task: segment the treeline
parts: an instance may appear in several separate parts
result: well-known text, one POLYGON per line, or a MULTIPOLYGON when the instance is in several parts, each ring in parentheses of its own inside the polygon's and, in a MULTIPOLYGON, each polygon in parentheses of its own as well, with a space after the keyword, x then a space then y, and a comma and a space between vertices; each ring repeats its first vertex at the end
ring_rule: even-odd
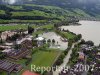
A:
POLYGON ((0 10, 9 11, 9 12, 14 10, 10 8, 5 5, 0 5, 0 10))
POLYGON ((54 24, 54 27, 64 26, 65 24, 65 26, 70 24, 71 23, 75 24, 76 23, 80 21, 76 18, 69 18, 68 20, 59 22, 54 24))

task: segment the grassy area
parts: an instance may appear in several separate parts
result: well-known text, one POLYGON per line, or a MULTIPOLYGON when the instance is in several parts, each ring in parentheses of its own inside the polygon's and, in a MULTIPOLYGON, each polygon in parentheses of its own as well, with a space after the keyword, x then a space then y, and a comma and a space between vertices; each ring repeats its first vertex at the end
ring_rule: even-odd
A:
POLYGON ((27 29, 28 26, 26 25, 9 25, 5 26, 0 26, 0 31, 12 30, 19 29, 27 29))
POLYGON ((63 37, 68 39, 72 39, 73 40, 77 35, 74 34, 68 31, 69 32, 57 31, 56 29, 56 33, 57 33, 63 37))
POLYGON ((4 15, 5 13, 5 11, 4 10, 0 10, 0 15, 4 15))
MULTIPOLYGON (((47 66, 51 67, 58 56, 60 53, 61 55, 61 51, 57 50, 44 51, 38 50, 37 52, 32 55, 32 62, 27 66, 25 65, 26 59, 22 59, 17 62, 18 63, 23 65, 24 66, 23 70, 17 73, 11 73, 11 75, 20 75, 26 70, 31 70, 31 65, 36 65, 38 68, 38 66, 43 67, 49 67, 47 66)), ((1 74, 0 72, 0 75, 7 75, 6 72, 2 72, 1 74)))
MULTIPOLYGON (((58 56, 60 53, 61 55, 61 51, 54 50, 48 51, 44 51, 38 50, 37 52, 32 55, 32 61, 28 66, 24 66, 24 69, 18 73, 16 75, 20 75, 26 70, 31 70, 31 65, 35 65, 37 67, 49 67, 47 66, 51 67, 58 56)), ((17 63, 21 63, 26 64, 24 62, 27 60, 21 60, 17 63)), ((10 74, 13 75, 15 75, 14 73, 10 74)))
POLYGON ((64 36, 68 39, 73 39, 76 35, 73 34, 69 32, 60 32, 65 35, 64 36))
POLYGON ((33 62, 32 60, 32 65, 41 66, 47 67, 50 66, 50 68, 53 64, 56 58, 59 54, 61 52, 57 51, 38 51, 32 56, 33 62), (45 61, 44 62, 44 60, 45 60, 45 61))
MULTIPOLYGON (((19 29, 27 29, 28 25, 21 24, 15 25, 11 24, 13 25, 0 26, 0 31, 12 30, 19 29)), ((50 29, 54 27, 52 24, 49 24, 41 26, 37 26, 32 24, 31 26, 35 28, 39 27, 42 28, 50 29)), ((35 32, 37 33, 41 32, 39 31, 40 32, 35 32)))
MULTIPOLYGON (((46 28, 48 30, 49 29, 53 29, 54 26, 51 24, 47 24, 49 25, 37 26, 34 28, 40 27, 41 29, 46 28)), ((45 30, 40 30, 38 31, 33 33, 33 34, 31 35, 36 36, 36 34, 41 34, 45 32, 45 30)))
POLYGON ((42 28, 51 29, 55 26, 51 24, 46 25, 40 26, 42 28))
MULTIPOLYGON (((14 24, 19 23, 27 23, 25 24, 30 23, 32 23, 37 24, 35 23, 40 24, 48 23, 48 20, 17 20, 19 19, 15 20, 16 19, 10 20, 6 20, 0 19, 0 24, 1 24, 5 23, 3 24, 11 23, 16 23, 14 24)), ((54 22, 55 23, 60 21, 57 20, 53 20, 50 22, 54 22)))
POLYGON ((32 10, 34 11, 26 12, 11 12, 12 14, 12 16, 42 16, 50 18, 56 17, 56 15, 54 14, 45 13, 45 12, 37 10, 32 10))

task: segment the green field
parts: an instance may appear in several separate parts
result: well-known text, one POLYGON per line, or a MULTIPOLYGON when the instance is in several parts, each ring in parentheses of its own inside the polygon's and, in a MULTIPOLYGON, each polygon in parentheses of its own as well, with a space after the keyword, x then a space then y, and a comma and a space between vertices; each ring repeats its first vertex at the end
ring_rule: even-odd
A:
MULTIPOLYGON (((45 51, 39 51, 41 50, 38 51, 32 55, 32 61, 28 66, 24 66, 24 69, 18 73, 16 75, 21 75, 23 71, 27 70, 31 70, 31 65, 35 66, 34 65, 37 67, 51 67, 52 66, 54 62, 61 53, 62 52, 57 50, 45 51)), ((26 64, 24 62, 27 60, 22 59, 24 60, 21 60, 17 63, 21 63, 26 64)), ((10 74, 13 75, 15 75, 14 73, 10 74)))
POLYGON ((63 32, 61 33, 65 35, 64 36, 68 39, 73 39, 76 35, 73 34, 69 32, 63 32))
POLYGON ((5 11, 4 10, 0 10, 0 15, 4 15, 5 13, 5 11))
POLYGON ((76 35, 71 33, 72 32, 66 32, 60 31, 56 31, 57 33, 58 34, 65 38, 69 39, 73 39, 77 36, 76 35))
MULTIPOLYGON (((52 66, 54 62, 61 53, 61 51, 57 50, 44 51, 38 50, 39 51, 35 51, 37 52, 33 54, 32 57, 32 62, 27 66, 25 66, 25 64, 26 60, 24 59, 19 60, 17 63, 22 64, 24 66, 22 71, 19 71, 21 72, 14 74, 16 73, 11 73, 11 75, 20 75, 26 70, 31 70, 31 65, 35 65, 37 67, 51 67, 52 66)), ((6 75, 6 72, 2 72, 0 75, 6 75)))
POLYGON ((26 22, 31 23, 36 22, 35 19, 36 21, 37 19, 38 23, 48 23, 50 21, 56 21, 54 20, 58 21, 67 20, 70 18, 69 16, 85 17, 92 17, 85 12, 79 9, 74 9, 70 10, 61 8, 60 7, 52 6, 40 5, 30 4, 26 4, 24 5, 5 5, 4 6, 3 5, 4 9, 1 9, 2 8, 2 4, 0 7, 1 7, 0 9, 0 21, 1 25, 3 23, 20 23, 18 22, 24 23, 28 23, 26 22), (42 22, 41 21, 42 19, 42 22))
POLYGON ((35 53, 32 58, 33 59, 32 64, 33 65, 39 66, 48 67, 49 66, 50 68, 53 64, 56 58, 59 54, 61 52, 57 51, 39 51, 35 53))
POLYGON ((5 26, 0 26, 0 31, 12 30, 19 29, 27 29, 28 26, 26 25, 9 25, 5 26))
MULTIPOLYGON (((19 29, 27 29, 28 27, 28 25, 24 24, 26 25, 22 24, 17 24, 19 25, 12 25, 0 26, 0 31, 12 30, 19 29)), ((41 28, 45 28, 49 29, 53 28, 53 25, 51 24, 49 24, 41 26, 37 26, 32 24, 33 25, 29 25, 35 28, 40 27, 41 28)), ((37 31, 37 33, 38 33, 38 32, 37 31)))

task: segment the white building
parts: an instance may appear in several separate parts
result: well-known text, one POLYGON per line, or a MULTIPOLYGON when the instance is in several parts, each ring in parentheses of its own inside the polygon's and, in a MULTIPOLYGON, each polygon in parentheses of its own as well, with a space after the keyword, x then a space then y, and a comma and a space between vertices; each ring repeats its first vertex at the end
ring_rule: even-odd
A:
POLYGON ((36 37, 38 38, 33 39, 37 41, 37 43, 38 47, 44 44, 43 43, 44 38, 42 37, 36 37))
POLYGON ((25 36, 27 37, 21 39, 17 39, 16 44, 21 44, 23 41, 28 40, 32 41, 33 36, 29 35, 25 36))

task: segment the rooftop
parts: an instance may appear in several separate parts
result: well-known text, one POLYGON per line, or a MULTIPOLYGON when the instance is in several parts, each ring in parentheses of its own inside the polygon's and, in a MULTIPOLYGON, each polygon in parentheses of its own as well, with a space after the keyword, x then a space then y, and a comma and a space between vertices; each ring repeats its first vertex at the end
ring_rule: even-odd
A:
POLYGON ((41 75, 36 73, 31 72, 28 70, 22 73, 24 74, 21 75, 41 75))
POLYGON ((39 37, 35 39, 39 41, 41 41, 45 39, 43 37, 39 37))
MULTIPOLYGON (((7 60, 0 60, 0 69, 8 72, 12 72, 15 68, 16 69, 17 66, 18 68, 18 64, 15 63, 7 60)), ((20 71, 22 68, 21 66, 20 71)), ((19 64, 19 66, 20 66, 20 65, 19 64)))

